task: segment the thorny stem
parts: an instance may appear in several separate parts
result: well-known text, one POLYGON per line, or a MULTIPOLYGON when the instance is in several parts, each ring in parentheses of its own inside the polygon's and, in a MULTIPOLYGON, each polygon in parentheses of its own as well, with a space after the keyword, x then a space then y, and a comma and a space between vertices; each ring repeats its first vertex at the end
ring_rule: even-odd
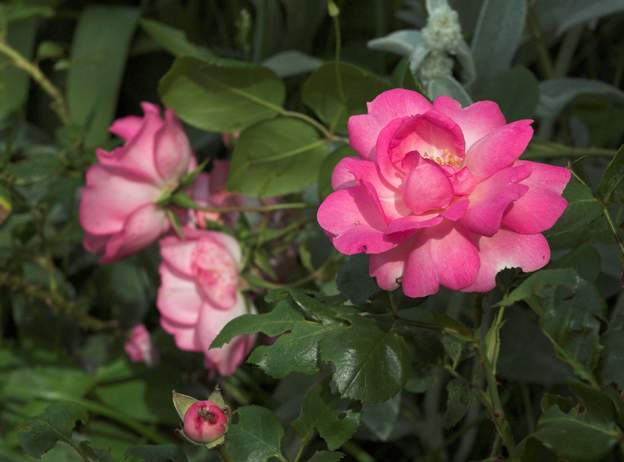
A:
POLYGON ((64 125, 70 125, 70 118, 66 103, 61 93, 43 73, 38 66, 32 63, 22 56, 18 51, 13 48, 4 40, 0 40, 0 53, 6 56, 12 63, 16 67, 26 72, 52 99, 52 108, 64 125))
POLYGON ((49 292, 16 276, 4 272, 0 272, 0 286, 4 286, 21 292, 29 298, 37 300, 43 303, 53 310, 59 310, 69 317, 76 320, 81 326, 87 329, 96 331, 100 330, 113 329, 118 327, 116 321, 105 321, 90 316, 82 312, 77 304, 63 298, 60 294, 49 292))

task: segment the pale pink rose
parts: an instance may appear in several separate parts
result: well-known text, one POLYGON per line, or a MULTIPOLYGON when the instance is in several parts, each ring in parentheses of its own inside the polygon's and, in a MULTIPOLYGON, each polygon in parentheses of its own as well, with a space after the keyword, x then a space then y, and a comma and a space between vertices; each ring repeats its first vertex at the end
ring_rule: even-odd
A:
MULTIPOLYGON (((204 207, 231 207, 243 205, 244 200, 241 195, 227 191, 227 181, 230 165, 229 161, 215 160, 212 169, 209 173, 203 173, 198 176, 193 185, 191 191, 191 196, 195 202, 204 207)), ((208 222, 213 221, 222 224, 224 223, 231 226, 235 224, 239 214, 235 212, 220 213, 195 210, 190 210, 191 223, 201 228, 205 228, 208 222)))
POLYGON ((161 324, 163 329, 174 336, 178 348, 188 351, 204 352, 206 366, 222 375, 231 375, 242 362, 251 349, 255 338, 251 336, 238 336, 222 347, 210 349, 210 345, 216 336, 229 321, 248 312, 245 301, 238 287, 241 261, 241 251, 238 242, 230 236, 223 233, 189 228, 184 230, 185 240, 175 236, 164 237, 160 242, 161 255, 163 260, 160 266, 161 284, 158 293, 157 306, 161 314, 161 324))
POLYGON ((163 121, 158 107, 149 103, 142 103, 144 117, 132 116, 119 119, 112 124, 110 131, 124 140, 124 145, 109 152, 102 149, 97 149, 97 163, 89 168, 86 175, 86 186, 82 190, 80 208, 80 222, 85 231, 84 246, 88 251, 102 255, 101 261, 106 264, 136 252, 153 242, 169 229, 170 225, 164 209, 155 204, 163 193, 176 187, 181 177, 195 166, 195 160, 188 140, 180 124, 171 110, 167 110, 163 121))
POLYGON ((132 362, 143 362, 148 365, 153 365, 156 359, 156 351, 149 332, 143 324, 139 324, 132 328, 129 333, 125 343, 124 348, 129 357, 132 362))
POLYGON ((383 92, 368 104, 368 114, 351 117, 348 122, 350 144, 360 156, 342 159, 333 172, 332 183, 335 191, 321 204, 317 216, 319 224, 329 235, 337 250, 348 255, 359 253, 370 253, 369 270, 383 290, 395 290, 400 284, 408 297, 422 297, 436 293, 441 285, 454 290, 484 292, 495 288, 495 275, 504 268, 518 267, 526 272, 538 270, 548 263, 551 254, 548 243, 541 233, 553 226, 568 204, 561 194, 571 175, 565 168, 519 159, 532 137, 531 119, 507 123, 497 104, 490 101, 481 101, 464 108, 452 98, 441 96, 431 103, 417 92, 401 89, 383 92))

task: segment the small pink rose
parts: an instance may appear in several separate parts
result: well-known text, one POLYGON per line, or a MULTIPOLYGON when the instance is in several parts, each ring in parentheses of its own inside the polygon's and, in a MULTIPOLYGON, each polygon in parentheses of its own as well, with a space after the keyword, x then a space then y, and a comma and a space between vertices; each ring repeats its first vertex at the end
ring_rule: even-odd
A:
POLYGON ((210 443, 218 439, 224 435, 227 430, 228 422, 228 416, 218 405, 211 401, 206 400, 204 401, 197 401, 190 406, 184 415, 183 426, 185 436, 191 440, 198 443, 210 443))
POLYGON ((125 343, 124 348, 129 357, 132 362, 142 362, 148 365, 154 365, 157 355, 149 332, 143 324, 140 324, 133 327, 130 332, 125 343))
POLYGON ((224 326, 231 320, 248 312, 245 300, 238 287, 241 258, 241 251, 238 242, 230 236, 223 233, 195 229, 187 227, 184 230, 185 240, 175 236, 164 237, 160 242, 162 261, 160 266, 161 284, 158 294, 157 306, 161 314, 161 324, 164 330, 175 336, 176 343, 179 348, 186 351, 204 352, 206 366, 222 375, 231 375, 242 362, 251 349, 254 342, 255 336, 239 336, 220 348, 210 348, 211 343, 224 326))
POLYGON ((519 267, 526 272, 538 270, 547 264, 550 258, 550 249, 542 232, 553 226, 568 204, 561 194, 571 175, 566 168, 518 159, 532 138, 531 119, 507 123, 497 104, 490 101, 481 101, 464 108, 452 98, 441 96, 432 103, 417 92, 401 89, 383 92, 368 104, 368 114, 353 116, 348 122, 350 144, 360 156, 344 158, 335 168, 332 179, 334 192, 324 200, 317 213, 318 222, 330 237, 337 250, 346 255, 365 253, 370 254, 369 271, 384 290, 393 290, 401 285, 406 296, 422 297, 436 293, 441 285, 454 290, 483 293, 494 288, 496 274, 504 268, 519 267))
POLYGON ((175 188, 181 177, 193 168, 196 163, 187 138, 180 124, 171 110, 167 110, 163 119, 157 106, 143 102, 144 117, 132 116, 119 119, 110 127, 110 131, 124 140, 124 145, 109 152, 102 149, 97 149, 97 163, 88 169, 86 177, 86 186, 82 189, 80 207, 80 222, 85 232, 84 245, 88 251, 102 255, 101 262, 108 263, 137 252, 159 238, 170 226, 165 211, 155 203, 162 194, 175 188))

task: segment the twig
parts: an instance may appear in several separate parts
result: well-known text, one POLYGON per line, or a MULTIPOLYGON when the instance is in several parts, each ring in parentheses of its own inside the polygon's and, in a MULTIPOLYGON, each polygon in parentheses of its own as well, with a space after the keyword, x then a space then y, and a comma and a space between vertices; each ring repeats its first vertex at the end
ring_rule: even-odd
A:
POLYGON ((70 121, 69 112, 62 94, 42 72, 37 65, 30 62, 4 40, 0 40, 0 54, 4 54, 12 63, 16 67, 26 72, 52 99, 52 108, 64 125, 69 125, 70 121))

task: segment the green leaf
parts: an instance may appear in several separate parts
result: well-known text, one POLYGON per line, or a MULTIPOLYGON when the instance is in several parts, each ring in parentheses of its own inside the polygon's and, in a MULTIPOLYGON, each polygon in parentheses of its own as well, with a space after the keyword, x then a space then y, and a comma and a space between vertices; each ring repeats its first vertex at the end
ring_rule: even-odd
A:
POLYGON ((585 185, 573 177, 566 187, 563 195, 568 201, 568 205, 563 215, 551 229, 545 233, 551 245, 555 247, 575 247, 587 241, 587 235, 591 232, 595 220, 601 217, 602 213, 602 207, 600 203, 593 195, 590 189, 585 185))
POLYGON ((444 419, 444 424, 445 428, 452 428, 460 422, 466 414, 475 397, 468 383, 462 378, 454 378, 446 385, 447 395, 447 404, 444 419))
POLYGON ((527 0, 508 0, 503 2, 496 0, 485 0, 482 5, 471 46, 477 73, 478 81, 486 82, 491 80, 500 72, 508 69, 514 57, 516 50, 520 44, 527 14, 527 0))
POLYGON ((381 441, 387 441, 391 436, 397 422, 401 406, 401 392, 389 400, 379 403, 368 403, 363 405, 361 411, 361 422, 381 441))
POLYGON ((6 169, 7 174, 15 178, 15 184, 21 186, 39 182, 58 174, 62 169, 62 165, 58 157, 54 155, 49 155, 41 154, 32 156, 22 160, 8 165, 6 169))
MULTIPOLYGON (((13 66, 8 59, 2 55, 0 58, 0 119, 2 119, 12 112, 20 108, 25 102, 28 96, 29 78, 25 72, 13 66)), ((8 26, 5 41, 23 56, 27 59, 31 59, 34 47, 37 21, 30 19, 13 22, 8 26)))
POLYGON ((563 78, 559 79, 553 79, 544 81, 540 83, 540 97, 537 112, 538 116, 547 119, 553 119, 571 102, 576 98, 583 95, 590 96, 604 96, 614 101, 617 100, 624 103, 624 92, 613 86, 598 80, 594 80, 578 78, 563 78))
POLYGON ((303 190, 316 180, 320 166, 327 152, 327 141, 320 137, 316 129, 299 120, 288 118, 279 118, 274 120, 264 121, 244 131, 238 140, 234 151, 228 183, 230 190, 253 196, 275 196, 303 190), (250 175, 251 170, 254 174, 250 175))
POLYGON ((556 455, 542 444, 539 440, 532 437, 527 437, 519 444, 516 451, 520 456, 520 462, 560 462, 556 455))
POLYGON ((546 411, 539 421, 537 432, 532 436, 538 439, 548 448, 552 450, 559 456, 571 461, 594 461, 601 460, 617 443, 620 433, 614 423, 607 424, 589 419, 583 415, 578 415, 573 411, 566 415, 559 407, 553 406, 546 411))
POLYGON ((539 97, 539 83, 533 73, 524 66, 516 66, 511 69, 500 72, 494 77, 483 85, 478 94, 478 99, 495 100, 500 106, 502 111, 508 120, 517 120, 532 117, 536 109, 539 97))
POLYGON ((130 448, 126 451, 124 461, 127 462, 187 462, 187 458, 183 450, 178 446, 171 444, 165 444, 161 445, 150 445, 138 446, 130 448))
POLYGON ((344 458, 344 454, 339 452, 321 451, 317 451, 307 462, 338 462, 344 458))
POLYGON ((114 116, 120 87, 129 47, 139 16, 139 10, 135 8, 120 7, 88 6, 80 15, 72 45, 67 83, 67 98, 72 122, 79 126, 86 128, 86 142, 92 145, 102 144, 108 136, 107 130, 114 116))
POLYGON ((368 255, 361 254, 348 257, 338 272, 336 279, 338 290, 352 301, 356 306, 365 303, 368 298, 379 290, 375 280, 369 274, 368 255))
POLYGON ((489 363, 492 375, 496 375, 497 364, 498 362, 500 350, 500 331, 504 321, 504 308, 500 308, 497 313, 489 329, 485 336, 485 357, 489 363))
POLYGON ((264 66, 274 71, 278 76, 283 78, 312 72, 318 69, 323 63, 323 61, 319 59, 296 50, 288 50, 276 54, 267 59, 263 63, 264 66))
POLYGON ((235 132, 260 121, 274 117, 280 113, 285 94, 284 84, 271 70, 257 66, 238 62, 219 59, 203 60, 190 57, 181 57, 176 60, 172 67, 162 79, 159 87, 160 95, 166 106, 173 108, 184 121, 203 130, 221 132, 235 132))
POLYGON ((344 410, 336 398, 323 391, 322 386, 315 386, 307 394, 302 406, 300 415, 292 425, 303 440, 310 438, 315 431, 324 439, 329 449, 334 450, 340 447, 353 436, 359 426, 359 414, 350 410, 344 410))
POLYGON ((183 420, 189 407, 193 404, 198 401, 196 398, 174 391, 172 393, 172 399, 174 407, 177 413, 181 420, 183 420))
POLYGON ((18 435, 20 443, 26 453, 34 457, 39 457, 53 447, 57 441, 63 441, 71 445, 74 445, 71 438, 73 429, 77 422, 87 423, 87 413, 82 407, 74 403, 68 402, 55 402, 48 407, 43 413, 31 419, 23 426, 18 435))
POLYGON ((249 357, 248 362, 257 365, 268 374, 276 378, 282 378, 291 373, 296 372, 307 374, 313 374, 318 372, 318 345, 320 340, 329 333, 340 328, 340 325, 325 325, 308 321, 302 321, 294 324, 291 331, 282 335, 271 345, 257 347, 249 357))
POLYGON ((180 30, 154 20, 146 19, 140 19, 140 26, 149 37, 173 55, 177 57, 189 56, 197 58, 208 58, 213 55, 206 49, 198 46, 190 42, 187 38, 184 32, 180 30))
POLYGON ((355 154, 350 146, 344 146, 340 147, 325 157, 320 167, 318 177, 318 189, 320 198, 323 199, 333 192, 331 181, 333 171, 337 164, 344 158, 350 156, 354 156, 355 154))
POLYGON ((284 430, 275 416, 267 409, 254 405, 238 408, 226 434, 226 449, 235 462, 264 462, 270 459, 275 458, 285 461, 281 453, 281 442, 284 434, 284 430))
POLYGON ((614 383, 618 385, 620 389, 624 389, 624 314, 620 314, 610 323, 607 331, 602 337, 601 342, 604 346, 601 356, 601 363, 600 372, 603 384, 609 384, 614 383))
POLYGON ((591 372, 596 365, 600 351, 599 336, 600 323, 598 319, 603 318, 606 313, 606 305, 595 287, 579 277, 575 271, 568 269, 562 270, 543 270, 532 275, 500 302, 501 305, 507 305, 524 299, 540 317, 543 330, 554 346, 557 356, 572 367, 578 376, 591 382, 594 380, 591 372))
POLYGON ((11 199, 11 195, 10 191, 1 184, 0 185, 0 225, 2 225, 6 220, 11 213, 13 209, 11 199))
POLYGON ((352 64, 331 62, 322 66, 307 79, 303 86, 302 93, 302 98, 305 104, 311 108, 332 130, 336 130, 341 133, 346 133, 346 125, 348 117, 355 114, 361 114, 366 112, 366 103, 372 100, 380 93, 391 88, 390 84, 377 76, 352 64))
POLYGON ((334 367, 332 378, 333 382, 342 396, 360 400, 366 402, 383 402, 395 396, 406 382, 409 375, 409 353, 404 339, 400 336, 391 332, 385 332, 378 328, 374 322, 357 317, 351 317, 352 325, 338 330, 331 333, 321 340, 320 351, 322 361, 331 363, 334 367))
POLYGON ((438 76, 428 81, 426 86, 427 92, 427 96, 432 100, 440 96, 449 96, 459 101, 463 106, 467 106, 472 103, 472 99, 461 84, 451 76, 438 76))
POLYGON ((211 348, 216 348, 222 346, 238 335, 261 332, 269 336, 276 336, 292 329, 296 323, 304 320, 304 316, 295 309, 290 301, 280 301, 271 312, 264 314, 249 314, 240 316, 232 320, 224 327, 211 344, 211 348))
POLYGON ((575 25, 590 21, 623 10, 624 6, 620 0, 594 0, 590 2, 583 0, 550 0, 547 2, 537 2, 535 5, 537 14, 541 21, 545 22, 548 29, 554 29, 555 35, 559 35, 571 27, 575 25))
POLYGON ((624 202, 624 145, 622 145, 610 162, 605 171, 598 187, 597 192, 604 202, 608 203, 614 200, 620 203, 624 202))

